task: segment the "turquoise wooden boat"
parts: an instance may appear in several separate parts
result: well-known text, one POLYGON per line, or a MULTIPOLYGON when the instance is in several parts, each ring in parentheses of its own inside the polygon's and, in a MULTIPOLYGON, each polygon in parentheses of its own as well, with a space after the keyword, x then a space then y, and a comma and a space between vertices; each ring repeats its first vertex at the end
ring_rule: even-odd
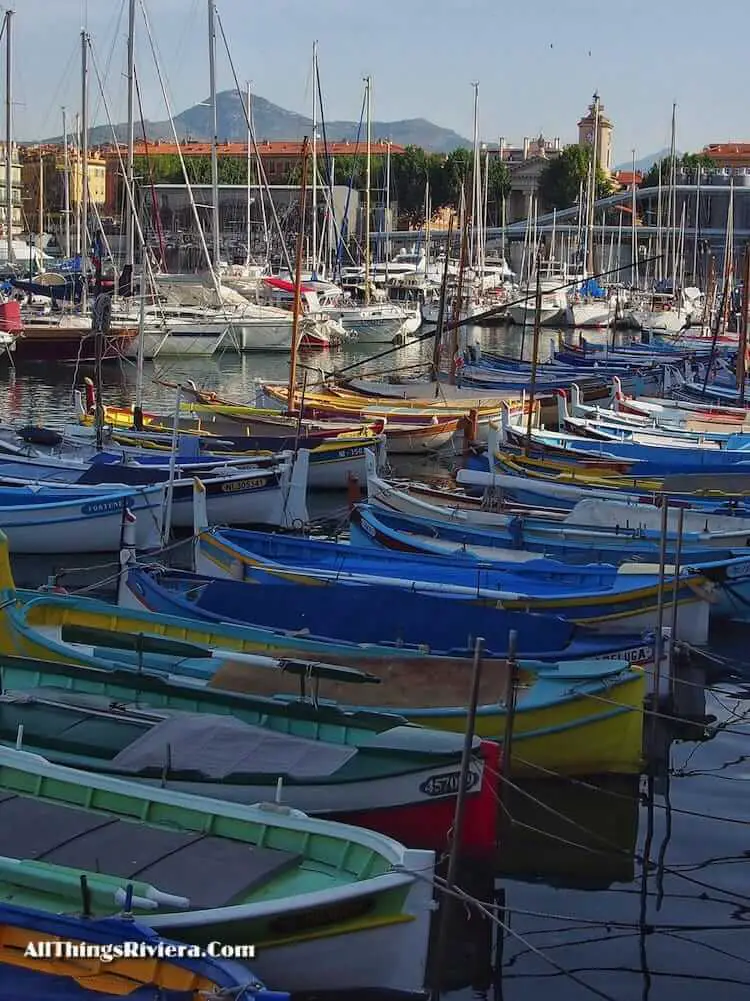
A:
POLYGON ((95 917, 107 917, 127 903, 135 917, 145 921, 156 932, 188 944, 207 946, 211 942, 255 947, 253 969, 264 982, 283 985, 291 991, 354 991, 369 988, 411 992, 421 989, 424 978, 432 900, 433 852, 410 850, 379 834, 312 818, 278 805, 251 807, 188 795, 55 765, 35 754, 0 748, 0 900, 53 913, 75 915, 86 909, 95 917), (87 886, 84 900, 81 891, 82 876, 87 886))
MULTIPOLYGON (((362 710, 349 711, 310 700, 289 701, 232 693, 129 668, 97 669, 59 663, 0 657, 0 742, 10 747, 19 744, 60 764, 185 792, 247 804, 275 800, 318 817, 368 827, 410 846, 443 852, 450 847, 464 735, 410 725, 404 717, 362 710)), ((470 762, 461 850, 490 855, 497 842, 497 781, 500 745, 475 738, 470 762)))

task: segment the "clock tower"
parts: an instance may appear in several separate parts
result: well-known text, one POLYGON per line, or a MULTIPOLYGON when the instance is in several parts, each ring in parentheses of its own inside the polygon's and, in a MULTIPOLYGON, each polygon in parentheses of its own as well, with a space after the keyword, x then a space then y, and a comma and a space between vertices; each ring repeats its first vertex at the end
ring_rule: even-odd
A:
POLYGON ((604 106, 596 92, 586 114, 578 123, 578 141, 580 145, 593 146, 596 136, 596 155, 599 166, 606 172, 611 172, 613 124, 604 112, 604 106))

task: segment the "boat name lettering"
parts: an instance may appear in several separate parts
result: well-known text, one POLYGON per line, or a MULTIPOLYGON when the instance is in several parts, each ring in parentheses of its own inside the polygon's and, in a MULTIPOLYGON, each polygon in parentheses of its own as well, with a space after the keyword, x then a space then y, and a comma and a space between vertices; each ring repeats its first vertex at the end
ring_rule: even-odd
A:
MULTIPOLYGON (((440 797, 457 795, 460 783, 460 772, 456 771, 432 776, 419 786, 420 792, 431 797, 440 797)), ((479 774, 473 770, 469 770, 467 777, 467 790, 471 789, 479 783, 479 774)))
POLYGON ((271 935, 292 935, 340 923, 354 920, 363 916, 373 910, 375 905, 375 899, 373 896, 351 901, 345 901, 332 905, 307 909, 303 912, 281 917, 270 922, 267 929, 271 935))
POLYGON ((222 491, 226 493, 235 492, 243 492, 249 490, 265 487, 269 482, 269 478, 266 477, 258 479, 246 479, 224 483, 221 487, 222 491))
POLYGON ((726 570, 726 574, 727 578, 732 579, 742 578, 750 576, 750 561, 744 561, 734 564, 727 565, 726 570))
POLYGON ((649 645, 643 645, 607 654, 597 654, 597 659, 608 660, 625 660, 632 664, 642 664, 652 660, 654 656, 654 647, 649 645))
POLYGON ((114 512, 122 510, 123 504, 122 498, 117 500, 105 500, 92 502, 82 506, 81 511, 83 515, 96 514, 102 514, 114 512))

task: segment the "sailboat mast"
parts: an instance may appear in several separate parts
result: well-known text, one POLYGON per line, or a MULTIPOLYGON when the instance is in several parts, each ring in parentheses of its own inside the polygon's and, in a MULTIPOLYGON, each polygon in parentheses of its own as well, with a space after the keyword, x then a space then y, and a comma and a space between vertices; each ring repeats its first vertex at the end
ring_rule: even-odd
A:
MULTIPOLYGON (((136 0, 129 0, 127 54, 127 137, 128 143, 126 167, 127 179, 126 191, 132 193, 133 187, 134 161, 134 98, 135 50, 134 46, 135 28, 135 12, 136 0)), ((130 195, 126 198, 125 215, 125 236, 126 252, 125 263, 132 268, 134 261, 135 230, 133 216, 133 210, 130 195)))
POLYGON ((312 163, 311 193, 312 237, 311 251, 312 263, 312 274, 314 278, 317 274, 318 244, 317 191, 317 92, 316 88, 317 74, 317 50, 318 42, 314 40, 312 54, 312 69, 311 82, 312 104, 312 130, 311 141, 312 163))
POLYGON ((212 264, 214 269, 218 269, 220 258, 219 205, 218 188, 218 135, 215 67, 216 53, 215 0, 208 0, 208 31, 209 53, 210 102, 211 114, 211 177, 212 199, 212 264))
POLYGON ((636 153, 634 148, 632 151, 632 179, 631 202, 631 266, 632 270, 631 277, 631 283, 635 288, 638 283, 638 269, 637 250, 636 227, 636 170, 635 166, 636 162, 635 158, 636 153))
MULTIPOLYGON (((40 147, 39 168, 39 184, 38 207, 38 221, 39 225, 38 229, 39 239, 38 246, 39 252, 43 252, 43 245, 44 223, 43 219, 44 209, 44 159, 42 150, 40 147)), ((40 255, 39 260, 42 260, 40 255)))
POLYGON ((390 199, 391 177, 391 139, 387 140, 385 183, 385 204, 384 225, 387 234, 385 244, 385 281, 388 282, 388 269, 391 255, 390 232, 392 228, 390 218, 390 199))
POLYGON ((472 82, 474 93, 473 131, 473 158, 472 181, 472 201, 471 206, 472 226, 470 231, 469 262, 469 267, 476 267, 478 260, 478 226, 481 215, 479 209, 479 183, 478 179, 480 174, 478 128, 478 82, 472 82))
POLYGON ((371 79, 368 75, 365 79, 366 91, 366 115, 367 119, 366 130, 366 190, 365 223, 365 303, 370 303, 370 270, 371 266, 370 247, 370 224, 371 202, 371 79))
POLYGON ((587 221, 586 248, 586 258, 587 278, 595 273, 594 252, 594 233, 596 190, 596 180, 598 160, 599 132, 599 117, 600 101, 598 93, 594 93, 594 128, 588 188, 587 221))
POLYGON ((287 397, 287 409, 289 413, 295 412, 295 402, 298 346, 299 342, 299 321, 301 312, 302 256, 304 237, 307 170, 308 140, 305 135, 302 146, 298 233, 297 236, 294 283, 295 281, 289 379, 287 397))
POLYGON ((86 275, 88 267, 88 137, 88 49, 89 37, 86 31, 81 30, 81 52, 82 64, 81 87, 81 140, 80 163, 80 196, 81 218, 81 251, 83 259, 83 274, 81 309, 85 312, 87 296, 87 284, 86 275))
POLYGON ((248 126, 247 139, 246 178, 247 187, 246 210, 246 256, 245 261, 246 267, 249 267, 251 256, 250 245, 251 247, 251 205, 252 201, 251 194, 252 165, 251 148, 251 135, 249 125, 251 118, 251 85, 249 80, 246 85, 247 89, 246 95, 248 126))
POLYGON ((481 264, 483 270, 486 263, 486 244, 488 224, 489 192, 489 177, 490 161, 487 146, 484 144, 484 181, 483 202, 482 225, 482 257, 481 264))
POLYGON ((692 271, 692 284, 698 286, 697 264, 698 250, 698 240, 700 213, 700 203, 701 189, 702 169, 700 164, 697 169, 697 177, 696 194, 693 248, 692 271))
POLYGON ((6 44, 6 115, 5 162, 5 210, 7 261, 10 265, 13 259, 12 224, 13 219, 12 180, 12 39, 11 35, 13 11, 7 10, 5 14, 5 21, 4 25, 6 44))
POLYGON ((670 154, 670 195, 669 200, 670 212, 669 216, 670 236, 670 252, 673 284, 672 289, 674 296, 677 292, 677 275, 678 271, 677 260, 677 221, 676 196, 676 104, 673 104, 672 112, 670 154))
POLYGON ((66 110, 63 106, 62 111, 63 145, 64 153, 63 187, 64 209, 64 228, 65 252, 66 258, 70 258, 71 254, 70 200, 70 172, 66 110))
POLYGON ((657 206, 657 217, 656 250, 657 260, 655 266, 656 278, 659 282, 663 276, 663 241, 662 237, 663 215, 663 201, 662 164, 660 160, 658 167, 657 206))

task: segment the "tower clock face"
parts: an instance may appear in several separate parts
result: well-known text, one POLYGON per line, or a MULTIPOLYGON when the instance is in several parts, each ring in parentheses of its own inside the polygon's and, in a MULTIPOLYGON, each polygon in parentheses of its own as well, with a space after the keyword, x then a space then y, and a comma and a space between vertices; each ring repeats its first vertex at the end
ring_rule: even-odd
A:
POLYGON ((594 134, 593 136, 593 131, 589 130, 586 134, 586 139, 589 143, 593 141, 594 134))

